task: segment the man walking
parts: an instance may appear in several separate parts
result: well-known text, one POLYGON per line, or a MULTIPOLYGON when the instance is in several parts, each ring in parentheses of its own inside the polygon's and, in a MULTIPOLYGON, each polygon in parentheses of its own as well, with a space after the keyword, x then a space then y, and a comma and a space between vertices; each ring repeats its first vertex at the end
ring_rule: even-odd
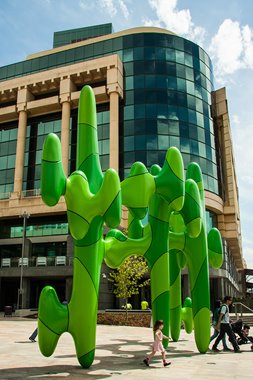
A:
POLYGON ((212 348, 213 351, 218 352, 219 352, 218 348, 217 347, 219 343, 225 335, 226 332, 229 337, 229 341, 232 343, 234 350, 235 353, 241 352, 239 347, 236 341, 235 336, 233 332, 230 324, 229 311, 229 307, 232 303, 232 297, 228 296, 224 297, 224 302, 221 307, 219 318, 217 324, 217 330, 220 331, 218 336, 216 339, 212 348))

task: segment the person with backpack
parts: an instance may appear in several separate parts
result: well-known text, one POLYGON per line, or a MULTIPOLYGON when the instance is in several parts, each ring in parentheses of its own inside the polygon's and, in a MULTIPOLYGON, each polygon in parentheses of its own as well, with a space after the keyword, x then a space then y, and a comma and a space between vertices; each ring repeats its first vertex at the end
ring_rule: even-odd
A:
MULTIPOLYGON (((213 312, 212 325, 214 329, 213 334, 210 339, 210 344, 212 340, 214 340, 219 335, 219 331, 217 329, 217 325, 219 318, 222 302, 221 300, 216 300, 214 310, 213 312)), ((228 346, 227 346, 225 334, 224 337, 222 339, 223 347, 223 351, 231 351, 228 346)))
POLYGON ((213 345, 212 350, 216 352, 220 352, 219 351, 217 347, 219 343, 225 335, 226 332, 229 337, 229 339, 233 346, 235 354, 241 352, 232 329, 230 322, 229 311, 229 307, 232 303, 232 298, 231 296, 227 296, 224 298, 224 302, 221 307, 220 312, 219 318, 217 324, 217 330, 220 331, 218 336, 215 341, 213 345))

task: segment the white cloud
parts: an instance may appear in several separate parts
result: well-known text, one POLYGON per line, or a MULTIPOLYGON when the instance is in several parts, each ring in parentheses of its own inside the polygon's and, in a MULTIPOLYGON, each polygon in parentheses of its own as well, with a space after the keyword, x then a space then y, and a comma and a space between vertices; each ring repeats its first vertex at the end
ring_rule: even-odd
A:
MULTIPOLYGON (((253 175, 252 171, 253 153, 253 138, 252 131, 253 125, 243 125, 239 122, 234 129, 233 127, 233 144, 235 153, 236 161, 236 170, 238 179, 240 200, 246 203, 247 198, 249 201, 252 197, 252 193, 253 175)), ((252 218, 251 210, 250 212, 250 218, 252 218)))
POLYGON ((243 251, 243 256, 246 261, 248 268, 253 268, 253 249, 252 228, 251 230, 253 207, 252 197, 253 175, 252 171, 253 153, 253 139, 252 130, 253 126, 252 122, 247 122, 248 117, 243 116, 239 119, 237 115, 231 117, 233 125, 233 144, 235 155, 235 159, 237 179, 239 190, 239 199, 241 220, 243 251))
POLYGON ((113 0, 100 0, 99 2, 101 7, 105 9, 107 13, 108 13, 112 16, 115 16, 117 12, 117 10, 115 6, 114 5, 113 0))
POLYGON ((126 20, 127 18, 128 20, 129 15, 129 11, 124 1, 122 0, 118 0, 119 4, 119 6, 126 20))
POLYGON ((236 125, 240 124, 240 119, 238 114, 233 114, 231 118, 233 124, 238 124, 236 125))
POLYGON ((240 166, 240 168, 236 168, 240 171, 240 177, 246 176, 253 176, 252 169, 250 165, 253 161, 253 133, 252 135, 253 124, 247 125, 243 125, 240 121, 233 130, 233 144, 236 151, 236 155, 238 158, 238 163, 240 166), (247 161, 250 164, 247 167, 247 161))
POLYGON ((230 19, 225 19, 219 28, 217 34, 213 37, 209 48, 209 52, 214 62, 216 78, 220 81, 222 81, 223 77, 229 74, 232 74, 238 70, 244 68, 253 69, 253 32, 248 25, 243 26, 242 27, 238 21, 233 21, 230 19))
POLYGON ((112 17, 116 16, 116 15, 118 12, 118 8, 119 8, 123 15, 125 19, 128 19, 129 15, 129 11, 125 1, 123 0, 116 0, 118 1, 110 0, 98 0, 98 6, 102 8, 112 17))
POLYGON ((253 30, 247 25, 243 27, 242 30, 243 39, 245 47, 245 63, 249 68, 253 69, 253 30))
POLYGON ((249 268, 253 268, 253 248, 246 245, 245 245, 243 249, 244 257, 245 261, 246 259, 247 267, 249 268))
POLYGON ((157 26, 164 27, 177 34, 181 36, 186 37, 201 45, 203 44, 205 33, 205 29, 199 26, 196 26, 192 21, 191 15, 189 9, 177 10, 177 0, 149 0, 150 7, 155 11, 157 18, 156 20, 146 19, 144 21, 145 25, 150 26, 157 26))
POLYGON ((79 4, 80 8, 84 10, 88 10, 92 9, 94 5, 92 3, 88 2, 85 0, 79 0, 79 4))

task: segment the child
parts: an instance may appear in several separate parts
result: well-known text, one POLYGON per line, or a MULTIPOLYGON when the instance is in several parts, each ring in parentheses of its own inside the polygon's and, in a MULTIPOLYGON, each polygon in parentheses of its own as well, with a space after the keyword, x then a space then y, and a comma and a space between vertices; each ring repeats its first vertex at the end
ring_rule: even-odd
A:
POLYGON ((162 330, 164 325, 162 320, 157 320, 155 323, 153 330, 154 330, 154 341, 151 354, 144 359, 143 362, 148 366, 151 359, 155 354, 158 350, 159 351, 162 353, 163 363, 164 367, 165 367, 171 364, 171 362, 166 362, 166 357, 165 350, 162 343, 163 338, 168 339, 169 339, 167 336, 163 335, 162 330))
MULTIPOLYGON (((249 335, 250 326, 248 324, 244 324, 243 329, 243 331, 242 329, 239 335, 241 337, 237 339, 237 341, 239 345, 244 344, 249 342, 253 343, 253 337, 249 335)), ((251 350, 253 350, 253 344, 251 347, 251 350)), ((237 332, 236 330, 235 332, 237 332)))

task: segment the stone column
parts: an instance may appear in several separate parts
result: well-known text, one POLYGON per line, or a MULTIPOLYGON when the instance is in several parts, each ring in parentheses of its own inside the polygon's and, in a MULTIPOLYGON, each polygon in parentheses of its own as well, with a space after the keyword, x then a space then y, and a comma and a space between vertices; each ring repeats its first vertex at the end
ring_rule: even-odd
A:
POLYGON ((30 307, 30 279, 29 279, 25 277, 23 279, 23 294, 21 299, 22 303, 21 305, 21 309, 26 309, 30 307))
MULTIPOLYGON (((23 291, 21 299, 21 309, 25 309, 30 308, 30 290, 31 292, 30 285, 30 278, 26 277, 27 267, 23 267, 23 272, 22 277, 23 275, 22 285, 22 289, 23 291)), ((23 257, 26 258, 31 259, 31 256, 32 244, 30 240, 31 239, 25 238, 24 245, 24 253, 23 257)), ((29 262, 29 266, 31 263, 32 262, 29 262)), ((21 266, 20 269, 21 271, 21 266)))
POLYGON ((69 151, 70 131, 71 104, 71 92, 77 90, 70 78, 62 78, 60 84, 60 102, 62 105, 62 117, 61 134, 62 156, 62 160, 63 166, 66 176, 68 176, 69 151))
POLYGON ((62 154, 62 160, 63 166, 66 176, 68 176, 68 172, 69 154, 70 126, 71 105, 69 101, 66 101, 62 103, 62 115, 61 134, 62 154))
POLYGON ((23 175, 24 163, 25 141, 26 137, 27 117, 27 102, 34 99, 34 98, 30 91, 29 91, 27 87, 18 89, 17 100, 17 112, 19 113, 17 142, 16 153, 15 171, 14 178, 14 193, 18 193, 22 191, 23 175))
POLYGON ((123 98, 123 70, 122 63, 118 61, 118 67, 111 67, 107 72, 107 94, 109 95, 110 103, 110 154, 109 167, 115 169, 118 173, 119 167, 119 97, 123 98))
POLYGON ((118 92, 114 91, 110 93, 110 129, 109 133, 110 139, 110 152, 109 167, 115 169, 118 173, 119 167, 119 96, 118 92))
POLYGON ((22 190, 24 163, 25 142, 26 136, 27 117, 27 113, 25 109, 19 111, 18 132, 17 140, 16 153, 15 171, 14 180, 14 193, 20 193, 22 190))

